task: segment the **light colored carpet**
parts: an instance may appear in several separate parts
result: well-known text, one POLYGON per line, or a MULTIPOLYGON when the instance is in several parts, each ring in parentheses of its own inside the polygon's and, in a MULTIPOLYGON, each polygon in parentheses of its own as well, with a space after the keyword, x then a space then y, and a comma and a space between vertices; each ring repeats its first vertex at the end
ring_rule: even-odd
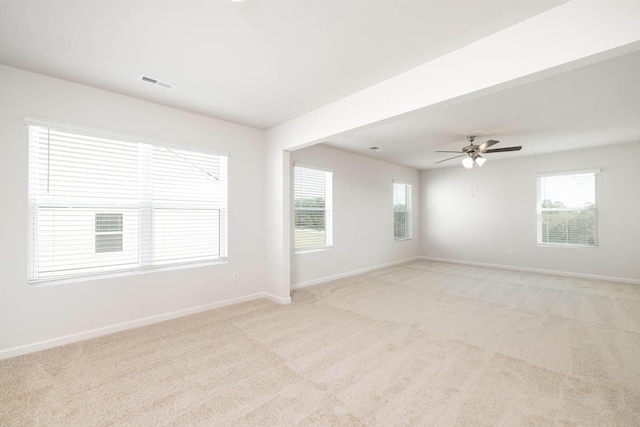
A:
POLYGON ((0 426, 177 425, 437 425, 580 425, 638 425, 640 421, 640 286, 422 261, 418 261, 296 291, 291 306, 279 306, 262 299, 16 358, 0 361, 0 426))

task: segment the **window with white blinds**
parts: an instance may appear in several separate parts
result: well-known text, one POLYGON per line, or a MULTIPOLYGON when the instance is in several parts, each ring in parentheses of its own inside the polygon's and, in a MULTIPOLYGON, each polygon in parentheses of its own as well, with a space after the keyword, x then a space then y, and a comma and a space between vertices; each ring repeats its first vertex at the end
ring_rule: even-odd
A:
POLYGON ((537 224, 538 244, 545 245, 584 246, 598 246, 598 221, 597 182, 598 170, 583 171, 551 174, 539 174, 537 180, 537 224))
POLYGON ((393 188, 394 240, 400 240, 409 239, 412 237, 411 224, 411 184, 405 183, 398 181, 393 181, 393 188))
POLYGON ((332 172, 309 167, 296 165, 294 169, 294 210, 295 214, 294 227, 294 244, 295 250, 300 251, 327 248, 333 246, 332 229, 332 172))
POLYGON ((31 125, 29 129, 29 247, 29 278, 31 283, 174 265, 227 259, 227 157, 165 147, 132 139, 128 141, 92 136, 81 132, 31 125))

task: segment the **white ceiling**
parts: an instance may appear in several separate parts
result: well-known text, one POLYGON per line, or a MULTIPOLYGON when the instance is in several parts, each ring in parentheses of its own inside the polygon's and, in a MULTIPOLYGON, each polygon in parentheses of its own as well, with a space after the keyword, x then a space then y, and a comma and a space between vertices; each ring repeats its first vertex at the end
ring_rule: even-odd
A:
POLYGON ((449 166, 460 166, 461 158, 436 165, 435 162, 456 155, 444 153, 434 153, 434 150, 459 150, 467 143, 465 135, 478 135, 478 142, 493 139, 502 141, 495 148, 522 145, 523 149, 519 152, 486 154, 487 164, 495 160, 600 145, 640 141, 640 54, 636 52, 610 60, 581 68, 521 86, 452 105, 415 111, 392 120, 351 131, 329 139, 326 144, 364 155, 421 169, 449 166), (381 147, 379 151, 368 150, 372 146, 381 147))
MULTIPOLYGON (((263 129, 282 123, 522 21, 557 5, 563 1, 484 1, 195 1, 191 2, 111 1, 0 1, 0 63, 263 129), (135 80, 139 74, 175 83, 179 87, 169 91, 135 80)), ((478 126, 487 134, 501 129, 497 121, 494 127, 478 126)), ((442 141, 451 140, 451 131, 462 132, 460 125, 438 139, 442 141)), ((473 124, 460 118, 457 123, 473 124)))

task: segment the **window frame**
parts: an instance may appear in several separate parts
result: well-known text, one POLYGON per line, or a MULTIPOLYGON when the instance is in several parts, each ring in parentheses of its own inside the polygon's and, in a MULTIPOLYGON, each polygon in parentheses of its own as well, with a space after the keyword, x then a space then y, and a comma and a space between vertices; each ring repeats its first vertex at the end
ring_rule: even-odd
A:
POLYGON ((292 203, 291 213, 292 211, 292 233, 291 237, 293 250, 295 254, 309 253, 329 250, 333 249, 333 190, 334 174, 333 170, 305 163, 295 162, 291 169, 292 177, 291 181, 292 189, 291 199, 292 203), (325 211, 325 241, 324 245, 296 247, 296 211, 301 210, 309 210, 309 208, 302 209, 296 207, 296 181, 295 177, 296 173, 296 168, 308 169, 329 174, 330 183, 325 182, 325 208, 320 210, 325 211))
POLYGON ((412 214, 412 198, 413 184, 407 181, 397 180, 394 179, 392 183, 392 198, 393 220, 393 236, 395 242, 409 240, 413 239, 412 214), (402 212, 406 213, 406 232, 404 237, 396 237, 395 216, 396 212, 402 212), (396 211, 395 198, 396 200, 396 185, 400 185, 405 186, 405 207, 406 207, 404 211, 396 211))
POLYGON ((538 173, 536 176, 536 242, 538 247, 573 248, 578 248, 597 249, 600 243, 599 234, 599 190, 598 192, 600 168, 589 169, 564 171, 538 173), (594 174, 594 201, 595 213, 594 224, 595 228, 593 245, 587 244, 566 243, 556 242, 543 242, 542 235, 542 213, 552 211, 551 209, 555 209, 554 211, 577 211, 582 212, 587 210, 583 208, 566 208, 558 210, 560 208, 542 208, 542 202, 541 185, 542 179, 549 177, 557 177, 577 175, 585 175, 588 174, 594 174))
MULTIPOLYGON (((28 284, 34 286, 80 282, 98 279, 144 274, 151 272, 172 270, 222 264, 228 263, 229 173, 230 153, 213 150, 199 146, 195 147, 179 144, 159 138, 154 138, 94 128, 30 116, 25 116, 24 121, 30 135, 30 127, 50 128, 57 131, 77 134, 89 138, 101 138, 146 145, 168 149, 188 151, 209 156, 220 156, 226 158, 226 183, 225 198, 221 205, 216 202, 215 209, 224 210, 224 227, 219 227, 218 245, 224 245, 224 251, 219 252, 220 258, 171 263, 149 263, 148 250, 141 251, 142 241, 138 239, 138 265, 134 267, 56 276, 38 277, 38 261, 37 234, 38 210, 43 204, 49 207, 68 207, 71 203, 60 199, 56 200, 52 197, 32 194, 32 186, 38 182, 37 170, 31 168, 32 154, 30 150, 28 157, 29 170, 28 203, 28 284)), ((134 202, 107 204, 96 206, 94 202, 84 204, 98 209, 97 213, 116 213, 138 209, 138 216, 142 216, 141 211, 148 209, 149 225, 153 227, 155 209, 167 209, 173 204, 160 202, 153 205, 144 197, 134 202)), ((143 230, 143 223, 138 220, 138 236, 149 230, 143 230)), ((148 245, 153 253, 153 237, 148 245)), ((106 256, 112 255, 116 252, 102 252, 106 256)), ((74 203, 73 206, 83 207, 83 203, 74 203)), ((28 145, 32 143, 29 137, 28 145)))

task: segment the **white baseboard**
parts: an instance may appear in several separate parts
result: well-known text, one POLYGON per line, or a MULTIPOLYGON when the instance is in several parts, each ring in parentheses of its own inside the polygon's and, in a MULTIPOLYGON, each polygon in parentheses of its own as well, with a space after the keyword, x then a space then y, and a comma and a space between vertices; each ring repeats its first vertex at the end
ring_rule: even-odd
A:
POLYGON ((321 278, 295 284, 291 284, 291 290, 298 289, 310 286, 335 280, 368 272, 391 266, 408 262, 421 258, 419 257, 412 257, 405 259, 391 262, 368 267, 360 269, 334 275, 326 276, 321 278))
POLYGON ((286 304, 291 302, 291 298, 280 298, 265 292, 259 292, 253 294, 189 308, 147 317, 94 329, 64 336, 15 347, 0 350, 0 360, 56 347, 122 331, 165 321, 222 307, 263 298, 266 298, 279 304, 286 304))
POLYGON ((484 263, 468 261, 422 256, 416 258, 432 261, 451 263, 458 264, 477 266, 493 268, 509 270, 547 274, 596 280, 617 282, 635 284, 640 284, 640 280, 636 279, 606 276, 587 274, 571 272, 552 270, 541 269, 497 264, 484 263))
POLYGON ((265 292, 263 292, 263 296, 268 299, 276 303, 283 305, 290 304, 292 300, 290 296, 285 298, 278 297, 272 294, 265 292))

